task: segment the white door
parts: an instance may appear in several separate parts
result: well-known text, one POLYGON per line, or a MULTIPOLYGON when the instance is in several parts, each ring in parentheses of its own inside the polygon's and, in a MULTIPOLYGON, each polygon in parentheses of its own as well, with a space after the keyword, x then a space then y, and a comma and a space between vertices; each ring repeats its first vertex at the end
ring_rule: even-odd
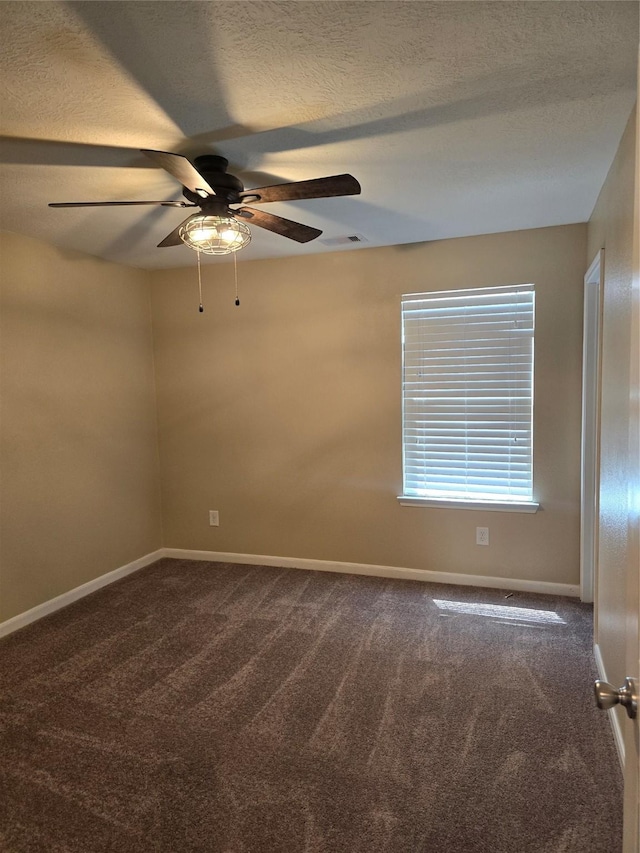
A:
MULTIPOLYGON (((602 440, 600 446, 600 500, 598 516, 598 558, 595 563, 596 574, 595 607, 596 658, 602 675, 608 669, 614 685, 601 684, 600 707, 608 707, 617 745, 624 767, 624 853, 640 853, 640 710, 637 706, 640 685, 640 301, 640 111, 636 110, 635 190, 633 220, 633 244, 631 302, 628 301, 627 272, 618 263, 604 275, 602 380, 600 422, 602 440)), ((618 849, 618 839, 612 839, 612 849, 618 849)), ((626 214, 616 222, 617 228, 626 218, 626 214)), ((638 71, 640 81, 640 51, 638 71)))
MULTIPOLYGON (((618 577, 626 584, 625 613, 617 612, 626 643, 626 657, 620 668, 633 682, 621 684, 621 677, 613 684, 603 681, 597 683, 600 707, 609 708, 617 747, 624 767, 624 836, 623 853, 640 853, 640 708, 630 707, 631 716, 614 705, 637 705, 640 688, 640 384, 640 218, 638 212, 638 187, 636 187, 634 250, 634 277, 631 322, 629 383, 625 391, 628 403, 627 417, 629 448, 628 463, 622 475, 628 482, 618 484, 618 496, 626 495, 628 532, 625 538, 626 564, 618 577)), ((594 601, 594 635, 596 656, 600 672, 604 677, 605 667, 600 648, 597 544, 598 536, 598 437, 597 351, 589 353, 588 348, 597 349, 597 293, 604 255, 601 251, 585 277, 585 340, 583 390, 581 577, 581 597, 583 601, 594 601)), ((639 137, 636 155, 638 160, 639 137)))
MULTIPOLYGON (((629 553, 627 587, 628 593, 627 630, 627 674, 636 678, 636 684, 640 683, 640 448, 640 110, 636 111, 636 122, 635 193, 632 304, 632 328, 630 354, 629 423, 630 456, 631 464, 629 473, 628 494, 629 553)), ((638 716, 632 723, 630 719, 625 728, 625 756, 624 853, 637 853, 640 849, 640 722, 638 716)), ((640 92, 640 56, 639 52, 638 80, 640 92)))

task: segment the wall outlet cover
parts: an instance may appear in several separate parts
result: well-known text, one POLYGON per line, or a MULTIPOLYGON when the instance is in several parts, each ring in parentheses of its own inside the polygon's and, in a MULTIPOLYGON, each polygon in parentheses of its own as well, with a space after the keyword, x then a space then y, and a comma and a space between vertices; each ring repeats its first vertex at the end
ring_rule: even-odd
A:
POLYGON ((489 528, 485 527, 476 527, 476 544, 478 545, 489 546, 489 528))

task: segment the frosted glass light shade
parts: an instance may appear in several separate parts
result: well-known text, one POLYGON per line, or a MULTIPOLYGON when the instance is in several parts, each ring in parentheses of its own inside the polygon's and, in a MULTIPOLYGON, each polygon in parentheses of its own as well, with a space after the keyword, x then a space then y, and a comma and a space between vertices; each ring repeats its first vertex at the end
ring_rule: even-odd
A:
POLYGON ((219 216, 202 214, 191 218, 179 230, 179 236, 186 245, 195 250, 208 254, 221 255, 237 251, 247 245, 251 239, 251 232, 247 225, 229 216, 219 216))

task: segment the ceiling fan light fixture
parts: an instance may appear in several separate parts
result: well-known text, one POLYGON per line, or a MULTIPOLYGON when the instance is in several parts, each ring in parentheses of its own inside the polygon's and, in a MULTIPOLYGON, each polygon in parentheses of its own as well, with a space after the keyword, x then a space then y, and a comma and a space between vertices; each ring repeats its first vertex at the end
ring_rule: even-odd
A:
POLYGON ((216 255, 230 254, 248 245, 251 239, 251 232, 247 225, 230 216, 221 216, 204 214, 191 217, 180 229, 178 233, 181 240, 188 246, 196 251, 216 255))

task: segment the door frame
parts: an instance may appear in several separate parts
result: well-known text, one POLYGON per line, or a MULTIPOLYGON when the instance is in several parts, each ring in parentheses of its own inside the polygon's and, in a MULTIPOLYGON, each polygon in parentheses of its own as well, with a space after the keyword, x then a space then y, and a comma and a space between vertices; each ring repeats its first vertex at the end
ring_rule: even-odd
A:
POLYGON ((599 515, 600 423, 601 385, 602 315, 604 272, 604 249, 600 249, 590 265, 584 278, 582 401, 581 466, 580 597, 583 602, 595 602, 594 617, 594 639, 597 644, 598 522, 599 515))

